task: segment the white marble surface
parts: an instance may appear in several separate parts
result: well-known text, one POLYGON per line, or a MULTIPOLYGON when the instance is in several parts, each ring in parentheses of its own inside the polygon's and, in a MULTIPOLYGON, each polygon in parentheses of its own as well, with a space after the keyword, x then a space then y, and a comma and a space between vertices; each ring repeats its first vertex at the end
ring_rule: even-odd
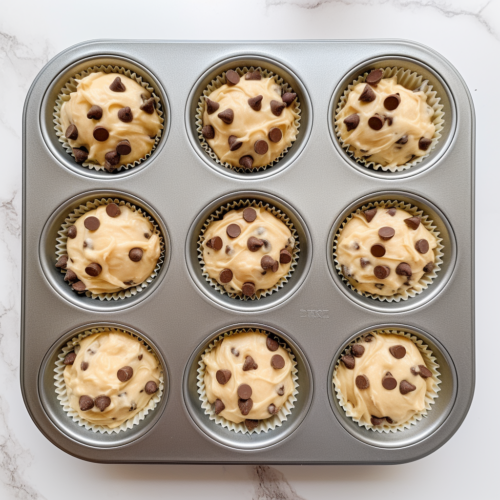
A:
POLYGON ((499 434, 490 423, 500 414, 497 353, 500 348, 495 279, 500 245, 497 198, 500 184, 500 169, 495 154, 500 128, 500 0, 211 0, 185 0, 174 2, 99 1, 67 2, 30 0, 0 3, 0 149, 3 158, 0 181, 0 264, 3 278, 0 293, 0 499, 83 499, 89 496, 107 498, 185 498, 279 500, 333 498, 410 499, 434 497, 449 498, 499 498, 497 481, 499 434), (453 439, 431 456, 412 464, 387 467, 375 466, 301 467, 98 465, 71 458, 48 442, 37 430, 24 408, 19 387, 19 356, 22 106, 31 82, 43 65, 61 50, 86 39, 107 38, 219 39, 370 38, 409 38, 429 45, 447 57, 464 76, 475 102, 477 118, 477 309, 477 379, 475 399, 468 417, 453 439))

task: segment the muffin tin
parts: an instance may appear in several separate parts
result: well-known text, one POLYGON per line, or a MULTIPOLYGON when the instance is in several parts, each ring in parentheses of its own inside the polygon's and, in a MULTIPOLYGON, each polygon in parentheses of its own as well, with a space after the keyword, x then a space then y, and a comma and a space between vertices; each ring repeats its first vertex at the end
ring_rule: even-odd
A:
POLYGON ((49 62, 31 86, 24 109, 23 196, 23 259, 21 333, 21 386, 27 410, 43 434, 59 448, 79 458, 97 462, 343 464, 382 464, 410 462, 437 450, 455 433, 468 412, 474 389, 474 114, 469 93, 458 72, 435 51, 409 41, 190 42, 91 41, 69 48, 49 62), (53 131, 52 112, 57 93, 70 76, 89 66, 105 63, 129 67, 147 79, 161 98, 165 113, 165 129, 159 144, 149 159, 134 168, 112 174, 81 168, 64 150, 53 131), (166 374, 165 394, 157 408, 131 430, 112 435, 89 432, 69 419, 56 398, 53 381, 54 361, 66 340, 94 326, 117 326, 143 337, 156 352, 166 374), (437 148, 416 167, 396 173, 375 171, 356 164, 341 148, 334 132, 333 115, 338 98, 348 82, 365 69, 392 65, 407 67, 426 76, 438 91, 444 105, 446 125, 437 148), (402 302, 382 302, 360 296, 345 286, 333 265, 332 246, 335 232, 345 216, 366 201, 397 198, 420 206, 436 222, 446 248, 442 268, 433 284, 420 295, 402 302), (167 253, 159 274, 146 289, 129 299, 102 301, 74 294, 55 266, 55 237, 65 215, 81 202, 107 196, 133 202, 154 218, 164 235, 167 253), (245 65, 262 65, 285 77, 300 97, 302 116, 299 136, 284 158, 273 167, 260 172, 238 173, 216 164, 202 149, 197 136, 194 118, 198 97, 211 79, 228 68, 245 65), (338 356, 351 339, 364 332, 381 328, 405 329, 430 345, 441 367, 441 392, 427 418, 404 432, 381 434, 359 427, 340 410, 332 388, 332 373, 338 356), (267 433, 237 434, 214 424, 202 410, 196 387, 197 360, 209 342, 226 330, 255 326, 280 336, 296 355, 299 371, 299 391, 295 408, 283 426, 267 433), (205 219, 216 207, 237 198, 252 198, 267 201, 288 213, 299 233, 301 253, 296 270, 284 288, 258 301, 237 301, 215 291, 202 277, 195 250, 198 232, 205 219))

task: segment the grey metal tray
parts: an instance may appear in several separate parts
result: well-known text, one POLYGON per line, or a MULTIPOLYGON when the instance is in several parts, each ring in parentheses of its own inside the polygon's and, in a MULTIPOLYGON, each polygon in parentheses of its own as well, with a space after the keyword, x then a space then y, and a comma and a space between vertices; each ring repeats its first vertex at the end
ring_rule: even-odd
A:
POLYGON ((404 41, 181 42, 119 41, 90 41, 65 50, 48 63, 31 86, 24 109, 23 176, 24 199, 21 340, 21 385, 26 407, 41 432, 59 448, 82 459, 100 462, 389 464, 406 462, 425 456, 442 446, 457 430, 470 407, 474 385, 474 115, 470 95, 460 75, 443 57, 427 47, 404 41), (58 143, 52 128, 52 107, 58 91, 70 75, 97 63, 123 64, 146 76, 161 96, 166 114, 166 130, 156 152, 140 166, 112 175, 90 171, 75 164, 58 143), (56 399, 52 378, 55 357, 65 341, 91 325, 121 325, 144 336, 157 351, 166 371, 168 383, 161 405, 131 431, 110 436, 88 432, 67 418, 56 399), (446 114, 446 127, 438 148, 421 164, 402 173, 387 174, 356 165, 340 148, 332 130, 332 113, 343 87, 366 68, 395 64, 416 70, 428 78, 441 95, 446 114), (55 234, 66 214, 80 202, 107 194, 135 202, 154 216, 167 238, 167 261, 153 284, 130 300, 103 302, 74 295, 54 267, 55 234), (444 238, 445 260, 438 279, 422 294, 401 303, 385 303, 360 297, 346 287, 332 268, 332 238, 343 217, 363 201, 395 198, 414 202, 432 216, 444 238), (258 174, 238 174, 217 165, 200 149, 194 126, 194 111, 199 93, 211 78, 229 67, 260 63, 284 76, 298 93, 303 113, 299 138, 279 165, 258 174), (332 394, 331 379, 334 361, 345 345, 357 334, 379 326, 402 326, 427 342, 437 356, 442 370, 442 391, 429 416, 407 431, 388 435, 364 430, 345 417, 332 394), (214 424, 202 413, 196 392, 196 360, 209 340, 234 325, 259 325, 284 337, 299 359, 299 399, 286 424, 272 432, 252 436, 233 433, 214 424), (288 212, 298 230, 302 249, 298 267, 289 283, 278 293, 256 302, 232 300, 217 293, 201 278, 195 252, 196 234, 205 217, 218 203, 245 196, 267 200, 288 212))

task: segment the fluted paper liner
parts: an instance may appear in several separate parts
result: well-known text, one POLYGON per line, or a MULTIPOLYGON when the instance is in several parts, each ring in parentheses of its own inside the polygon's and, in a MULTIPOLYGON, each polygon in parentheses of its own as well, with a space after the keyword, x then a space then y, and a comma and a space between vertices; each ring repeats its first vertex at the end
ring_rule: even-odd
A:
MULTIPOLYGON (((67 254, 67 229, 72 225, 82 216, 86 213, 102 205, 106 205, 111 203, 115 203, 119 206, 126 206, 132 210, 144 216, 153 226, 155 234, 159 235, 160 247, 160 256, 152 273, 144 282, 117 292, 107 293, 96 293, 86 290, 85 295, 93 299, 108 300, 113 300, 124 299, 133 296, 147 288, 156 277, 165 259, 165 245, 164 238, 155 220, 144 211, 130 203, 120 199, 104 198, 92 200, 81 205, 68 215, 64 221, 58 233, 56 248, 56 260, 62 256, 67 254)), ((60 269, 61 273, 66 273, 66 270, 60 269)))
POLYGON ((210 420, 223 427, 238 433, 258 434, 272 430, 282 425, 287 419, 295 405, 296 397, 299 385, 298 378, 297 362, 293 353, 280 337, 261 329, 245 328, 226 332, 211 342, 205 350, 198 363, 199 367, 197 371, 197 383, 199 398, 206 415, 208 415, 210 420), (244 422, 239 423, 235 423, 215 414, 214 404, 210 403, 207 398, 204 379, 206 366, 202 357, 214 348, 225 338, 229 336, 249 332, 263 333, 267 335, 271 334, 288 353, 292 363, 292 377, 294 384, 294 390, 282 407, 278 413, 264 420, 260 420, 258 426, 252 430, 248 430, 244 422))
MULTIPOLYGON (((134 80, 141 86, 148 91, 155 100, 156 104, 156 111, 160 120, 160 127, 153 146, 150 152, 143 157, 129 164, 117 166, 115 171, 126 170, 138 165, 148 158, 156 148, 160 140, 164 126, 163 125, 164 121, 162 107, 160 99, 156 94, 152 86, 140 76, 134 72, 121 66, 105 65, 96 65, 88 68, 73 76, 64 86, 61 90, 57 98, 53 113, 53 118, 54 128, 57 136, 66 151, 74 158, 72 148, 68 142, 60 120, 60 114, 63 103, 70 100, 70 94, 77 91, 77 87, 80 80, 92 73, 103 72, 108 74, 114 73, 128 77, 134 80)), ((74 163, 97 171, 106 170, 104 166, 94 162, 86 161, 81 163, 74 163)))
MULTIPOLYGON (((278 163, 285 155, 296 140, 295 138, 290 146, 284 149, 279 156, 270 163, 264 166, 246 169, 238 165, 232 165, 227 162, 222 162, 206 141, 202 134, 203 122, 203 114, 206 106, 205 97, 209 97, 212 92, 226 84, 226 72, 224 72, 213 80, 211 82, 200 97, 196 111, 196 128, 201 145, 205 152, 218 164, 234 171, 241 173, 248 173, 252 172, 263 171, 278 163)), ((262 77, 267 78, 272 77, 275 81, 282 89, 282 94, 293 91, 292 87, 278 75, 264 68, 251 66, 252 67, 239 67, 234 69, 241 78, 247 73, 260 70, 262 77)), ((301 115, 300 103, 297 97, 293 102, 294 125, 296 129, 296 137, 299 131, 301 115)))
POLYGON ((392 302, 398 302, 402 300, 406 300, 419 294, 430 285, 437 276, 437 274, 441 268, 444 247, 439 232, 433 222, 422 210, 410 204, 394 200, 394 201, 384 201, 367 203, 348 216, 341 224, 335 235, 333 247, 333 255, 335 268, 344 283, 350 288, 360 295, 383 301, 392 302), (417 283, 403 292, 394 295, 386 296, 364 292, 357 290, 353 284, 343 275, 341 265, 338 261, 336 252, 338 239, 343 229, 352 218, 354 214, 358 214, 371 208, 379 208, 383 209, 392 207, 404 210, 413 216, 417 216, 421 218, 421 222, 427 230, 435 236, 437 240, 437 246, 434 250, 435 257, 433 270, 429 273, 425 273, 417 283))
POLYGON ((426 344, 415 336, 407 332, 389 329, 374 330, 358 337, 349 343, 343 351, 337 360, 332 382, 334 391, 340 405, 349 417, 361 427, 381 433, 394 433, 407 429, 416 424, 425 417, 438 396, 438 392, 441 390, 439 386, 441 384, 439 366, 432 352, 426 344), (336 386, 336 381, 337 369, 339 365, 341 356, 353 345, 371 333, 400 335, 409 339, 415 344, 423 358, 427 367, 432 373, 432 379, 433 383, 431 389, 426 391, 425 402, 425 408, 420 412, 415 414, 411 419, 406 422, 392 425, 384 421, 383 425, 374 426, 369 422, 363 422, 353 417, 352 412, 353 407, 351 403, 345 400, 344 396, 336 386))
POLYGON ((300 249, 300 243, 298 235, 292 223, 286 214, 270 204, 262 201, 246 199, 232 202, 220 207, 208 218, 204 224, 198 239, 197 249, 198 255, 198 260, 202 269, 202 275, 210 284, 214 288, 222 294, 227 294, 229 297, 242 300, 257 300, 281 289, 291 276, 295 269, 299 257, 300 249), (270 289, 258 289, 253 296, 249 297, 245 296, 242 292, 229 292, 215 279, 210 277, 208 272, 205 267, 205 263, 203 259, 203 244, 205 240, 204 234, 212 222, 222 219, 225 213, 230 211, 239 209, 245 207, 264 208, 284 223, 289 229, 294 240, 291 265, 288 273, 284 276, 270 289))
POLYGON ((431 144, 425 155, 413 159, 409 162, 402 165, 390 166, 385 166, 367 159, 355 157, 354 152, 350 149, 350 145, 343 142, 338 121, 338 115, 347 102, 348 96, 350 92, 357 84, 365 82, 370 72, 367 71, 352 82, 343 93, 337 105, 335 113, 335 132, 341 145, 351 157, 364 166, 376 170, 390 171, 393 172, 406 170, 419 163, 429 156, 437 144, 442 135, 444 120, 443 106, 440 99, 430 82, 417 73, 404 68, 394 67, 380 68, 385 71, 383 78, 390 78, 396 76, 397 83, 410 90, 414 90, 418 88, 426 94, 427 98, 427 103, 434 111, 432 119, 435 129, 431 144))
POLYGON ((164 373, 160 370, 159 385, 159 389, 152 397, 147 406, 132 418, 122 423, 119 427, 111 428, 107 426, 94 424, 81 417, 78 412, 70 406, 64 376, 64 369, 65 371, 64 359, 67 354, 78 349, 81 341, 88 336, 97 333, 101 333, 113 329, 127 334, 137 339, 137 341, 145 345, 150 353, 154 355, 161 370, 161 364, 158 360, 155 353, 148 344, 147 342, 137 335, 123 329, 112 327, 108 328, 104 327, 100 327, 84 331, 66 343, 59 354, 54 369, 54 382, 56 389, 57 398, 67 415, 80 426, 97 433, 110 434, 122 432, 127 430, 140 423, 145 418, 147 414, 154 410, 161 399, 164 391, 164 373))

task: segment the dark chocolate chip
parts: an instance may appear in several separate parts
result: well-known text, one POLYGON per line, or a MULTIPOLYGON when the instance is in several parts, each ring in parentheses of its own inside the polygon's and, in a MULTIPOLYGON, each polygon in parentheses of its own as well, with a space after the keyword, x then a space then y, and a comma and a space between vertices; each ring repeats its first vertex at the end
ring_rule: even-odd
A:
POLYGON ((158 386, 156 382, 154 381, 148 381, 145 386, 145 392, 149 395, 151 395, 158 391, 158 386))
POLYGON ((257 140, 254 145, 254 149, 257 154, 262 155, 266 154, 269 148, 268 143, 264 140, 257 140))
POLYGON ((370 223, 373 219, 375 216, 377 212, 377 208, 373 208, 363 212, 364 215, 367 222, 370 223))
POLYGON ((351 351, 354 357, 360 358, 364 353, 365 351, 364 345, 363 347, 361 344, 355 344, 351 347, 351 351))
POLYGON ((58 260, 55 265, 56 268, 66 269, 67 265, 68 259, 67 255, 62 255, 58 260))
POLYGON ((259 420, 249 419, 245 419, 244 423, 245 423, 246 428, 250 431, 251 431, 256 428, 259 424, 259 420))
POLYGON ((64 361, 63 360, 64 365, 73 365, 74 362, 76 358, 76 353, 74 352, 70 352, 65 356, 64 361))
POLYGON ((247 356, 244 361, 242 369, 245 371, 254 370, 258 368, 258 366, 255 362, 254 360, 251 356, 247 356))
POLYGON ((233 278, 233 273, 230 269, 226 268, 220 272, 219 278, 219 282, 223 284, 226 284, 230 282, 233 278))
POLYGON ((238 406, 240 410, 241 413, 245 416, 249 414, 253 406, 253 402, 251 398, 246 400, 241 400, 241 398, 238 402, 238 406))
POLYGON ((77 125, 71 124, 66 130, 65 134, 66 138, 72 140, 76 140, 78 137, 78 130, 76 126, 77 125))
POLYGON ((220 414, 225 408, 225 406, 223 402, 219 399, 216 399, 214 407, 216 416, 217 415, 220 414))
POLYGON ((253 157, 249 155, 248 155, 241 157, 239 160, 239 164, 246 169, 251 169, 253 165, 253 157))
POLYGON ((432 376, 432 372, 424 365, 419 365, 416 367, 412 367, 410 372, 414 375, 419 375, 424 379, 428 378, 432 376))
POLYGON ((233 122, 234 118, 234 113, 232 109, 229 108, 217 114, 217 116, 226 124, 230 124, 233 122))
POLYGON ((386 416, 385 418, 387 422, 387 423, 392 424, 393 424, 393 420, 389 417, 386 416))
POLYGON ((268 413, 271 415, 273 415, 279 412, 279 409, 274 404, 270 404, 268 407, 268 413))
POLYGON ((108 164, 109 162, 109 165, 113 166, 117 165, 120 161, 120 155, 114 150, 112 151, 108 152, 105 155, 105 159, 108 164))
POLYGON ((228 85, 235 85, 239 83, 240 79, 240 78, 237 72, 233 70, 228 70, 226 73, 226 78, 228 85))
POLYGON ((284 249, 280 250, 280 263, 285 264, 290 263, 292 259, 292 255, 287 249, 284 249))
POLYGON ((115 92, 124 92, 126 89, 125 85, 122 83, 121 78, 117 76, 110 85, 109 87, 110 89, 111 90, 115 92))
POLYGON ((371 417, 371 421, 372 425, 376 426, 384 424, 385 418, 380 418, 372 416, 371 417))
POLYGON ((206 105, 207 113, 210 115, 217 111, 219 109, 220 105, 219 103, 211 100, 207 97, 206 100, 206 105))
POLYGON ((258 70, 251 72, 247 72, 245 75, 245 80, 261 80, 261 75, 260 70, 258 70))
POLYGON ((249 296, 249 297, 254 295, 256 290, 255 284, 250 282, 246 282, 248 283, 244 283, 242 287, 242 292, 245 296, 249 296))
POLYGON ((64 281, 71 282, 78 280, 78 278, 76 274, 70 269, 68 269, 65 275, 64 280, 64 281))
POLYGON ((124 140, 122 141, 121 141, 117 144, 116 149, 117 154, 124 156, 125 156, 131 153, 132 149, 129 141, 128 140, 124 140))
POLYGON ((396 274, 403 276, 411 277, 412 275, 412 270, 409 264, 402 262, 397 266, 396 270, 396 274))
POLYGON ((84 225, 88 230, 92 231, 96 231, 100 226, 100 222, 98 218, 93 216, 88 216, 84 221, 84 225))
POLYGON ((384 106, 387 110, 392 111, 396 109, 399 105, 401 101, 400 95, 397 92, 396 94, 392 94, 385 98, 384 102, 384 106))
POLYGON ((369 260, 364 258, 360 258, 360 264, 362 268, 363 268, 367 267, 370 263, 370 261, 369 260))
POLYGON ((109 173, 112 173, 117 170, 117 166, 113 165, 106 161, 104 167, 109 173))
POLYGON ((268 134, 268 137, 271 142, 276 143, 280 141, 281 141, 283 135, 281 129, 280 129, 276 127, 272 127, 274 128, 271 128, 268 134))
POLYGON ((136 248, 132 248, 129 252, 129 256, 130 260, 134 262, 138 262, 142 259, 143 255, 143 250, 140 248, 134 247, 136 248))
POLYGON ((243 217, 246 222, 250 223, 256 220, 257 214, 256 210, 250 207, 248 207, 244 209, 243 213, 243 217))
POLYGON ((73 148, 73 154, 77 163, 82 163, 88 159, 88 153, 86 150, 78 148, 73 148))
POLYGON ((270 104, 271 112, 276 116, 280 116, 285 108, 287 104, 275 100, 271 100, 270 104))
POLYGON ((237 393, 239 398, 243 400, 247 400, 247 399, 251 398, 253 392, 251 387, 247 384, 241 384, 237 389, 237 393))
POLYGON ((253 236, 251 236, 247 241, 247 245, 248 249, 252 252, 256 252, 258 250, 264 245, 264 241, 253 236))
POLYGON ((118 217, 121 213, 121 211, 118 205, 114 203, 111 203, 106 206, 106 212, 108 216, 114 218, 118 217))
POLYGON ((97 105, 93 105, 89 110, 87 114, 87 118, 90 119, 94 119, 98 120, 102 118, 103 112, 102 108, 101 107, 97 105))
POLYGON ((365 85, 364 89, 361 94, 359 98, 360 101, 365 102, 371 102, 375 100, 376 99, 376 95, 374 91, 370 85, 365 85))
POLYGON ((404 346, 400 345, 394 345, 389 348, 389 353, 390 351, 391 355, 397 359, 403 359, 406 354, 406 349, 404 346))
POLYGON ((355 380, 355 383, 358 388, 362 390, 368 389, 370 385, 368 377, 365 375, 358 375, 355 380))
POLYGON ((107 129, 101 126, 96 126, 93 131, 93 137, 98 141, 102 142, 106 141, 109 137, 109 133, 107 129))
POLYGON ((243 143, 240 141, 239 141, 237 137, 233 135, 230 135, 228 139, 228 143, 230 148, 230 151, 235 151, 241 147, 243 143))
POLYGON ((405 380, 404 380, 400 382, 400 393, 403 395, 409 394, 408 393, 416 390, 416 386, 415 386, 407 381, 405 380))
POLYGON ((405 144, 408 142, 408 135, 403 135, 397 142, 396 140, 396 144, 404 145, 405 144))
POLYGON ((416 250, 420 253, 423 254, 427 253, 429 250, 429 244, 427 240, 425 239, 421 239, 417 241, 415 245, 416 250))
POLYGON ((386 250, 384 246, 380 244, 376 244, 371 247, 371 253, 374 257, 378 257, 379 258, 384 256, 386 252, 386 250))
POLYGON ((343 120, 346 126, 348 132, 349 131, 356 129, 359 124, 360 120, 360 118, 358 114, 352 114, 347 117, 343 120))
POLYGON ((273 355, 271 359, 271 365, 275 370, 280 369, 282 369, 285 365, 285 360, 281 355, 277 354, 275 355, 273 355))
POLYGON ((378 131, 379 130, 383 127, 384 123, 384 117, 378 114, 376 114, 369 118, 368 123, 369 127, 374 130, 378 131))
POLYGON ((397 386, 397 380, 394 378, 390 372, 387 372, 382 379, 382 386, 387 390, 392 390, 396 388, 397 386))
POLYGON ((262 257, 261 261, 261 265, 262 269, 267 270, 272 270, 274 266, 276 261, 271 257, 268 255, 266 255, 262 257))
POLYGON ((364 341, 368 343, 372 342, 373 338, 374 337, 370 334, 369 334, 364 337, 364 341))
POLYGON ((102 267, 97 263, 91 263, 85 268, 85 272, 90 276, 95 277, 99 275, 102 271, 102 267))
POLYGON ((232 347, 231 350, 231 352, 234 356, 239 357, 239 353, 240 354, 238 350, 236 348, 232 347))
POLYGON ((141 353, 138 357, 138 359, 139 361, 143 359, 143 355, 141 353))
POLYGON ((341 360, 347 369, 354 369, 355 365, 355 358, 351 355, 348 354, 341 357, 341 360))
POLYGON ((384 73, 383 69, 378 68, 380 69, 375 69, 370 72, 366 79, 366 82, 373 85, 377 84, 382 78, 384 73))
POLYGON ((118 112, 118 118, 123 122, 128 123, 132 121, 133 119, 133 115, 130 107, 123 107, 125 108, 121 108, 118 112))
POLYGON ((291 92, 287 92, 282 95, 282 100, 285 104, 286 102, 287 107, 296 99, 297 95, 296 93, 291 92))
POLYGON ((279 396, 283 396, 284 394, 284 385, 282 385, 277 388, 277 393, 279 396))
POLYGON ((132 367, 128 366, 127 366, 120 368, 117 372, 117 378, 122 382, 126 382, 131 379, 133 375, 133 371, 132 367))
POLYGON ((428 139, 428 138, 423 137, 419 139, 419 144, 418 142, 419 149, 426 151, 428 149, 432 142, 432 139, 428 139))
POLYGON ((86 371, 88 369, 89 365, 89 363, 85 361, 82 361, 80 367, 82 371, 86 371))
POLYGON ((261 110, 263 97, 262 95, 259 95, 248 99, 248 103, 251 108, 256 111, 260 111, 261 110))
POLYGON ((84 292, 86 290, 86 286, 82 281, 78 281, 72 284, 72 289, 80 293, 80 292, 84 292))
POLYGON ((279 342, 274 339, 270 337, 267 337, 266 340, 266 346, 269 351, 273 352, 277 351, 279 347, 279 342))
POLYGON ((84 395, 79 398, 79 406, 81 411, 87 411, 93 408, 94 406, 94 401, 91 397, 84 395))
POLYGON ((424 266, 423 271, 426 273, 431 273, 434 268, 434 264, 433 262, 429 262, 424 266))
POLYGON ((95 406, 102 412, 111 404, 111 400, 108 396, 104 395, 100 395, 102 396, 98 396, 95 400, 95 406))
POLYGON ((233 223, 228 226, 227 227, 226 231, 227 235, 231 238, 235 238, 239 236, 241 233, 241 229, 239 226, 239 225, 233 223))
POLYGON ((374 275, 379 279, 384 279, 388 277, 390 273, 390 268, 387 266, 376 266, 374 269, 374 275))
POLYGON ((214 236, 216 237, 209 239, 211 240, 207 240, 206 246, 210 248, 212 248, 217 251, 222 249, 223 243, 222 239, 218 236, 214 236))
POLYGON ((394 216, 396 213, 397 212, 395 208, 391 208, 387 210, 386 213, 391 216, 394 216))
POLYGON ((409 217, 411 218, 404 219, 404 221, 409 228, 414 230, 418 229, 419 226, 421 221, 420 217, 409 217))
POLYGON ((156 108, 155 98, 151 97, 150 98, 143 102, 144 103, 140 106, 140 110, 141 110, 148 114, 153 114, 156 108))
POLYGON ((215 136, 215 131, 212 125, 205 125, 202 129, 202 134, 205 139, 213 139, 215 136))
POLYGON ((395 230, 391 227, 386 226, 381 228, 380 228, 378 232, 380 238, 385 241, 389 240, 394 237, 395 234, 395 230))
POLYGON ((216 373, 216 378, 219 384, 224 385, 229 381, 232 375, 231 371, 226 369, 222 370, 218 370, 216 373))

